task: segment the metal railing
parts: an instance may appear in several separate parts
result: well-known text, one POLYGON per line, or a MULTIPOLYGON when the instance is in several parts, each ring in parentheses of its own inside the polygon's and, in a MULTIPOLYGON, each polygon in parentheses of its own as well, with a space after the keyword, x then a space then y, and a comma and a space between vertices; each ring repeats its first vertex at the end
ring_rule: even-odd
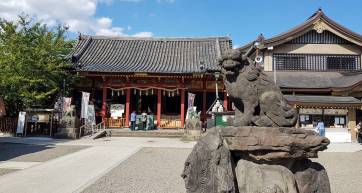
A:
POLYGON ((80 127, 79 130, 79 138, 83 137, 84 136, 89 135, 91 136, 96 133, 106 129, 105 124, 106 123, 102 122, 96 125, 85 124, 80 127))

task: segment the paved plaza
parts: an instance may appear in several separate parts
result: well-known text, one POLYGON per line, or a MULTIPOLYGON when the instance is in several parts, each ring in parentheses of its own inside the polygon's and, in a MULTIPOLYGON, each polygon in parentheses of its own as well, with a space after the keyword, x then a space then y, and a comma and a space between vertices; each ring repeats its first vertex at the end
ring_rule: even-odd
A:
MULTIPOLYGON (((0 192, 15 193, 46 193, 50 192, 59 193, 70 193, 74 192, 91 193, 132 192, 165 192, 176 193, 185 192, 183 180, 180 176, 183 168, 183 164, 195 142, 184 142, 177 138, 153 138, 121 137, 103 138, 95 140, 87 139, 70 141, 66 140, 56 140, 44 138, 11 138, 1 137, 0 142, 0 162, 0 192)), ((354 143, 332 143, 327 151, 320 153, 320 158, 316 159, 326 167, 331 183, 333 193, 359 193, 362 188, 361 174, 362 168, 362 145, 354 143)))

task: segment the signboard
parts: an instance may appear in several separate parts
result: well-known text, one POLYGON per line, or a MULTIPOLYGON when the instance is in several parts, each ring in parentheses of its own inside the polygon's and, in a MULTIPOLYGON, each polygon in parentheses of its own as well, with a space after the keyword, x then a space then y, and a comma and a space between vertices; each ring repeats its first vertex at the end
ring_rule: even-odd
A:
POLYGON ((16 134, 23 134, 24 130, 25 118, 26 112, 19 112, 18 122, 17 125, 16 134))
POLYGON ((347 109, 324 109, 324 114, 329 115, 347 115, 348 111, 347 109))
POLYGON ((43 114, 37 113, 39 114, 31 114, 31 115, 29 114, 27 121, 30 122, 37 122, 48 123, 50 118, 49 114, 43 114))
POLYGON ((88 114, 88 105, 89 101, 90 93, 84 92, 82 92, 82 96, 81 111, 81 118, 83 118, 87 119, 88 117, 87 112, 88 114))
POLYGON ((122 115, 124 112, 125 107, 124 104, 112 104, 110 108, 111 117, 117 119, 118 117, 122 117, 122 115))
POLYGON ((323 111, 322 109, 313 109, 301 108, 303 109, 299 109, 299 114, 315 114, 319 115, 317 114, 321 115, 323 111))

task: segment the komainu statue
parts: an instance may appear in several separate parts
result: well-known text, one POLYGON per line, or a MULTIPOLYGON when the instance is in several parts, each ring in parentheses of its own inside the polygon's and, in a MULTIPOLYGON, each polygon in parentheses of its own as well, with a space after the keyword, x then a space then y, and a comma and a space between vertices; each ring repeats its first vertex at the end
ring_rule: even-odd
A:
POLYGON ((329 179, 325 168, 320 164, 309 159, 318 157, 318 152, 325 150, 330 142, 327 138, 319 135, 313 131, 294 127, 298 116, 296 110, 287 104, 278 86, 272 81, 267 76, 251 57, 258 52, 254 46, 244 53, 237 49, 231 49, 225 52, 220 62, 226 89, 236 108, 235 111, 234 126, 217 126, 209 129, 202 135, 185 162, 184 169, 181 177, 185 180, 186 193, 331 193, 329 179))
POLYGON ((255 51, 255 47, 251 47, 248 52, 244 54, 239 49, 231 49, 226 52, 220 61, 224 78, 224 83, 227 91, 231 99, 235 106, 235 115, 234 126, 247 126, 251 125, 271 127, 272 126, 280 126, 285 127, 290 126, 294 126, 297 120, 297 114, 296 110, 289 106, 283 96, 279 88, 268 77, 262 70, 260 67, 256 66, 256 62, 250 59, 249 55, 255 51))

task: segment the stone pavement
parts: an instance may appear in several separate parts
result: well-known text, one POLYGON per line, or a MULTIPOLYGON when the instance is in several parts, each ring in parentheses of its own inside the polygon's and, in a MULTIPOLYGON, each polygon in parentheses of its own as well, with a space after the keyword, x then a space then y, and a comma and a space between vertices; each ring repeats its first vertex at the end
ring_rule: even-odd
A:
MULTIPOLYGON (((103 176, 124 161, 144 147, 188 148, 192 148, 196 142, 183 142, 176 138, 150 138, 122 137, 102 138, 97 140, 85 139, 71 141, 67 140, 59 140, 35 138, 6 138, 0 137, 0 143, 4 142, 34 144, 49 144, 57 146, 67 145, 82 146, 91 146, 91 147, 44 162, 36 164, 15 172, 0 176, 0 192, 13 193, 62 193, 81 192, 87 187, 103 176)), ((326 152, 351 152, 362 151, 362 145, 354 143, 332 143, 326 152)))
POLYGON ((23 143, 35 144, 70 145, 83 145, 92 147, 70 154, 18 171, 5 175, 0 177, 0 192, 13 193, 61 193, 80 192, 99 178, 144 147, 161 147, 184 148, 192 148, 195 142, 183 142, 178 139, 160 138, 104 138, 96 140, 86 139, 71 141, 67 140, 63 141, 47 139, 42 140, 25 138, 26 139, 16 138, 0 138, 0 142, 23 143))

